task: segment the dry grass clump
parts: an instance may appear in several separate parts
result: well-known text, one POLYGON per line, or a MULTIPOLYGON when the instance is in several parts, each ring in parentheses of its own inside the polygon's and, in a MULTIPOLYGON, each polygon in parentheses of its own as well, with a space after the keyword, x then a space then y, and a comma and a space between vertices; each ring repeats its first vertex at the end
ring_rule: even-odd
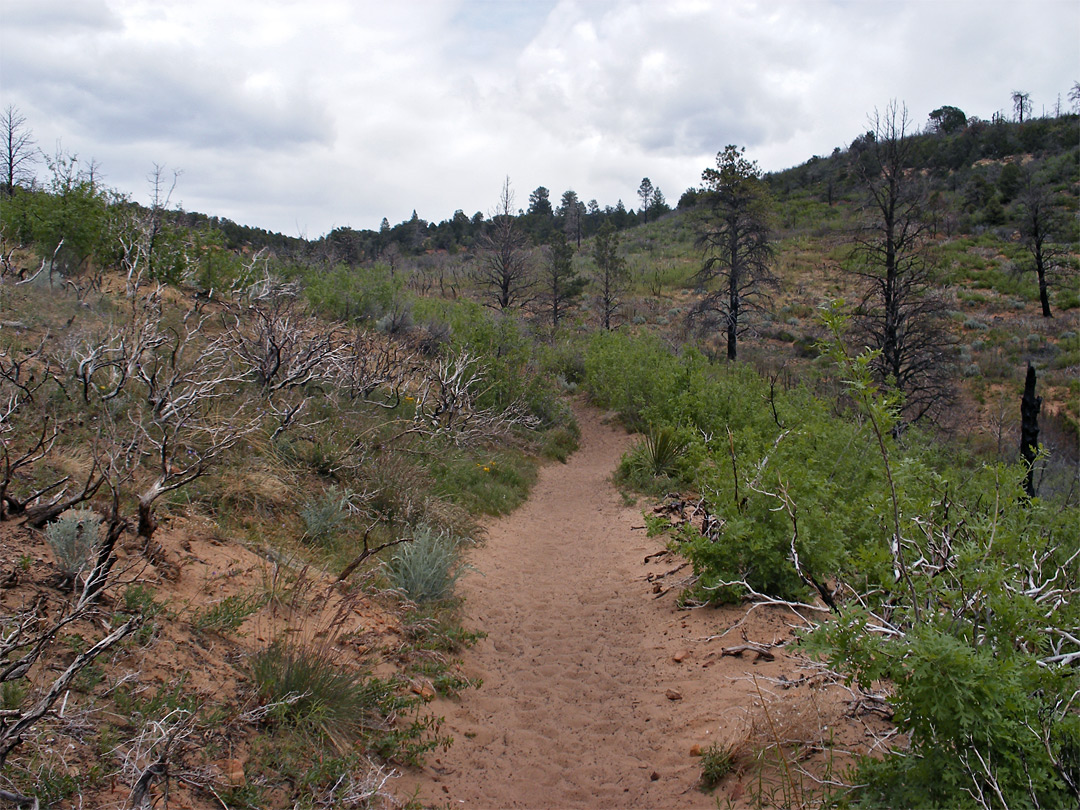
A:
POLYGON ((252 468, 232 470, 231 474, 221 476, 220 499, 239 511, 252 512, 264 515, 296 508, 295 488, 282 473, 265 466, 256 466, 252 468))
MULTIPOLYGON (((840 772, 854 761, 854 749, 865 750, 866 740, 854 737, 857 727, 850 722, 851 692, 840 685, 811 677, 797 686, 790 681, 769 681, 755 677, 756 698, 734 733, 702 752, 702 787, 715 787, 728 773, 753 774, 749 788, 757 807, 814 807, 828 805, 851 788, 839 778, 840 772), (781 694, 780 690, 802 690, 801 695, 781 694)), ((865 734, 882 733, 881 743, 892 731, 883 718, 867 717, 862 724, 865 734)))

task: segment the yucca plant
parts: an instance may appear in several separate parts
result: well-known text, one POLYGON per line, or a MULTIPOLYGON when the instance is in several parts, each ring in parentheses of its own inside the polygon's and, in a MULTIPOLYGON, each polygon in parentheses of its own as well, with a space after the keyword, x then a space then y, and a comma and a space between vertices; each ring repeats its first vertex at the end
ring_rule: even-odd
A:
POLYGON ((658 476, 671 474, 678 459, 685 454, 689 443, 685 438, 679 435, 675 428, 666 425, 661 427, 651 426, 646 430, 642 448, 645 460, 652 475, 658 476))

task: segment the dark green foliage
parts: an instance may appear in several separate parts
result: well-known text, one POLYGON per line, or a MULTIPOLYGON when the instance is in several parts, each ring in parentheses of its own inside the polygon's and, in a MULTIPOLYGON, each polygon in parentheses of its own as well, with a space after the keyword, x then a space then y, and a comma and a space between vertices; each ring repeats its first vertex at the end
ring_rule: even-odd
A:
POLYGON ((60 155, 49 161, 52 177, 44 190, 28 190, 16 188, 13 195, 0 200, 0 220, 4 233, 18 243, 34 245, 39 257, 47 263, 47 276, 76 274, 96 257, 105 256, 110 248, 108 244, 109 202, 104 190, 77 169, 75 159, 67 155, 60 155))
POLYGON ((962 110, 953 106, 946 105, 932 111, 929 116, 932 128, 943 135, 951 135, 962 131, 967 125, 967 117, 962 110))
POLYGON ((585 288, 586 280, 578 275, 573 266, 574 249, 562 231, 556 231, 552 236, 544 266, 540 274, 541 300, 550 313, 552 329, 557 329, 561 318, 569 307, 580 297, 585 288))
MULTIPOLYGON (((835 337, 822 348, 836 362, 854 412, 846 413, 804 389, 777 390, 755 374, 716 370, 690 351, 677 358, 657 344, 616 335, 598 337, 586 355, 586 382, 597 398, 629 417, 673 431, 691 427, 698 459, 687 487, 700 493, 712 519, 703 533, 684 525, 678 537, 680 550, 692 561, 698 582, 685 598, 697 601, 737 600, 752 591, 795 600, 831 599, 836 611, 808 641, 811 650, 825 653, 830 665, 864 689, 883 679, 895 684, 895 722, 910 738, 910 747, 861 763, 854 800, 869 806, 975 807, 977 795, 1003 795, 1008 806, 1067 806, 1076 799, 1080 723, 1074 709, 1076 646, 1069 629, 1080 626, 1080 544, 1077 508, 1023 495, 1023 466, 957 464, 912 428, 897 440, 898 401, 873 379, 873 352, 849 358, 836 336, 843 325, 833 310, 825 318, 835 337)), ((647 464, 643 445, 624 460, 624 468, 647 464)))

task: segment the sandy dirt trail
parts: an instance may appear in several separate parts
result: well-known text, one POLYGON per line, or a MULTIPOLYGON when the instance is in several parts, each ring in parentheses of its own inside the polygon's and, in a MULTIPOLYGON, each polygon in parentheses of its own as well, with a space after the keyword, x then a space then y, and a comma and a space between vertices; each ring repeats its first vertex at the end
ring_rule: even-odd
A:
MULTIPOLYGON (((674 608, 674 592, 656 599, 646 575, 673 569, 679 561, 672 557, 644 563, 645 557, 663 548, 661 539, 646 537, 640 507, 627 507, 609 480, 621 456, 634 440, 620 428, 604 422, 597 410, 578 408, 582 445, 566 464, 545 465, 529 501, 516 512, 489 525, 486 542, 470 558, 480 573, 470 573, 459 585, 466 599, 464 625, 489 634, 464 655, 466 675, 483 678, 482 689, 466 691, 458 701, 438 700, 433 705, 455 742, 449 751, 432 755, 423 771, 407 774, 398 788, 417 789, 425 806, 476 808, 545 808, 716 807, 716 798, 697 789, 701 761, 689 755, 695 742, 703 747, 742 718, 732 706, 749 704, 748 661, 719 657, 719 643, 701 641, 716 630, 721 611, 679 611, 674 608)), ((764 664, 777 675, 777 663, 764 664)), ((782 622, 775 633, 786 634, 782 622)))

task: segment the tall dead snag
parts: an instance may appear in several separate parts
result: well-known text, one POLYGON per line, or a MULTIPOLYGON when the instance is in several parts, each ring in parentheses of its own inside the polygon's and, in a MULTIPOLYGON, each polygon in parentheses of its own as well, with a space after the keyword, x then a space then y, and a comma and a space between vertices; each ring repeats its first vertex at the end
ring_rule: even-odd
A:
POLYGON ((851 271, 865 282, 865 294, 855 314, 856 331, 862 342, 879 352, 874 362, 877 379, 902 394, 904 421, 913 422, 946 404, 950 394, 949 351, 953 343, 947 324, 947 307, 934 287, 935 269, 929 254, 931 227, 925 215, 926 189, 922 177, 912 170, 914 142, 908 131, 907 108, 892 102, 883 113, 874 113, 872 130, 852 148, 856 170, 867 196, 862 224, 854 236, 851 271))
POLYGON ((1027 369, 1025 387, 1021 402, 1021 441, 1020 452, 1027 468, 1024 487, 1028 497, 1034 497, 1035 493, 1034 480, 1034 466, 1038 451, 1038 442, 1039 432, 1038 419, 1041 408, 1042 398, 1035 395, 1036 381, 1036 372, 1033 366, 1029 362, 1027 369))
POLYGON ((528 305, 535 297, 535 284, 527 238, 517 221, 514 205, 514 195, 507 176, 500 197, 499 202, 478 242, 481 256, 475 272, 475 281, 482 289, 487 305, 500 310, 528 305))

